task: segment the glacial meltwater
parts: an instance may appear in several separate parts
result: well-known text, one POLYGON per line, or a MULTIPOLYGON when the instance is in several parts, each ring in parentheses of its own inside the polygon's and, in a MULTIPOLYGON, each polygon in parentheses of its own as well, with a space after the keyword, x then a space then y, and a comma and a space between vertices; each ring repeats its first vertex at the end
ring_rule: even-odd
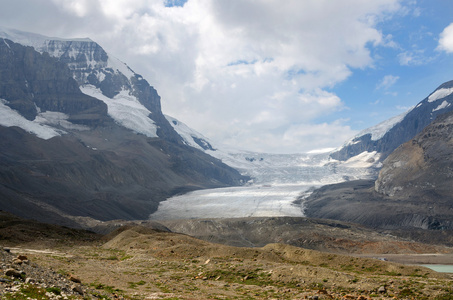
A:
POLYGON ((449 265, 435 264, 425 264, 421 265, 421 266, 429 268, 437 272, 446 273, 453 273, 453 265, 449 265))

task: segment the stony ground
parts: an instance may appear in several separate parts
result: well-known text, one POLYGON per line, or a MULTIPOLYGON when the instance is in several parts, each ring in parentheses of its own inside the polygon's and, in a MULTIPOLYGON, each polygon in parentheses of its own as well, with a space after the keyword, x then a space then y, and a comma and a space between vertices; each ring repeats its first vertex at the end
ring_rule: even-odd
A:
POLYGON ((2 268, 4 275, 1 283, 2 299, 195 299, 439 299, 453 299, 453 282, 451 276, 437 273, 421 267, 396 264, 378 260, 325 253, 281 244, 272 244, 259 248, 241 248, 210 243, 184 235, 157 231, 142 227, 129 227, 117 231, 107 236, 102 240, 68 246, 60 243, 53 244, 52 249, 46 249, 46 243, 28 243, 22 247, 10 248, 14 255, 2 251, 2 268), (6 275, 7 268, 26 273, 13 277, 6 275), (28 261, 17 264, 12 261, 19 255, 25 255, 28 261))

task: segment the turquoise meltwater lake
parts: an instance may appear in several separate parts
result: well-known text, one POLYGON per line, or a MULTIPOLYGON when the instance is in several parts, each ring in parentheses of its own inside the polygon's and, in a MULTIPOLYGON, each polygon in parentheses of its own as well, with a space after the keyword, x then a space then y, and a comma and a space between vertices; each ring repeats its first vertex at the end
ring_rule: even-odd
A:
POLYGON ((423 266, 429 268, 437 272, 448 273, 453 273, 453 265, 449 265, 433 264, 424 264, 420 266, 423 266))

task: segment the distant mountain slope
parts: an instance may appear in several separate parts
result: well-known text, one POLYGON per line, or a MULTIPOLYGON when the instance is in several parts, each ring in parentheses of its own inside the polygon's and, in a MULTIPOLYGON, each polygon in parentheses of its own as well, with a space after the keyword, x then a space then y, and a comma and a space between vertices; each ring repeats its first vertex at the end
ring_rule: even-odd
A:
POLYGON ((376 181, 357 181, 322 187, 311 195, 305 204, 307 216, 355 222, 375 227, 388 228, 413 227, 427 229, 453 229, 453 110, 439 116, 413 139, 399 147, 387 157, 376 181))
POLYGON ((440 114, 453 110, 453 81, 449 81, 439 86, 436 90, 410 110, 405 113, 390 119, 368 129, 364 130, 338 150, 331 154, 332 158, 340 160, 346 160, 359 154, 365 151, 371 152, 376 151, 382 154, 381 159, 385 159, 389 154, 399 146, 411 139, 435 119, 440 114))
POLYGON ((160 108, 160 98, 155 90, 139 75, 132 72, 127 66, 111 58, 97 43, 84 39, 74 41, 48 38, 40 45, 44 37, 15 31, 14 37, 40 49, 42 53, 35 51, 32 47, 19 44, 7 39, 0 38, 0 208, 20 216, 48 222, 77 226, 77 216, 89 217, 102 220, 119 219, 145 219, 156 210, 159 202, 174 194, 193 189, 238 185, 248 180, 235 170, 199 150, 184 144, 182 139, 164 117, 160 108))

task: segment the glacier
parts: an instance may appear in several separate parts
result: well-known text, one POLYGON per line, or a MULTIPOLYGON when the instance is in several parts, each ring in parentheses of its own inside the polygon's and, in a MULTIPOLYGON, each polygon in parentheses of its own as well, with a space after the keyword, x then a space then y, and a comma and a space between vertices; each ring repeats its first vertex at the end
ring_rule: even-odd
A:
POLYGON ((364 152, 343 162, 330 158, 330 152, 316 153, 284 154, 258 153, 240 150, 214 143, 199 133, 178 120, 167 116, 174 129, 185 139, 185 143, 201 150, 204 149, 193 141, 194 137, 210 143, 215 150, 203 150, 207 153, 221 160, 226 164, 240 171, 242 175, 250 176, 252 179, 244 186, 193 191, 185 194, 172 197, 160 203, 157 211, 148 217, 153 220, 174 219, 230 218, 251 217, 278 217, 285 216, 300 217, 304 216, 303 199, 309 195, 316 187, 350 180, 375 178, 380 167, 380 154, 376 152, 364 152))

